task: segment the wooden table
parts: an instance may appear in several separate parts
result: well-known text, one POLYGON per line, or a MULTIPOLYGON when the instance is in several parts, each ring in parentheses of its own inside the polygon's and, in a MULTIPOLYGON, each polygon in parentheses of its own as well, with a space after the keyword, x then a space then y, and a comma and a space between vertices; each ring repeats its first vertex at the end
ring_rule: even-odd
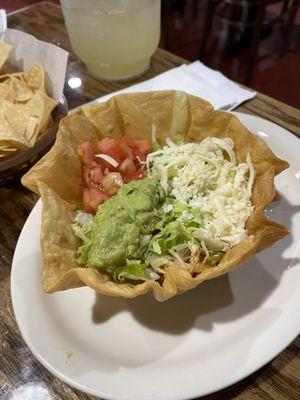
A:
MULTIPOLYGON (((36 361, 21 337, 13 315, 10 294, 10 270, 14 251, 18 237, 25 221, 38 198, 17 183, 0 189, 0 399, 6 400, 11 399, 42 400, 47 399, 92 399, 92 397, 73 389, 54 377, 40 364, 36 361), (27 388, 27 395, 21 395, 22 389, 27 388)), ((60 7, 48 2, 43 2, 15 13, 8 18, 9 27, 26 31, 45 41, 52 42, 67 49, 70 53, 65 89, 65 93, 70 109, 74 107, 113 91, 154 76, 175 66, 181 65, 185 60, 163 50, 158 49, 153 58, 150 70, 137 79, 129 83, 116 83, 98 80, 89 75, 84 66, 71 51, 60 7), (77 89, 72 89, 68 84, 68 80, 72 77, 80 77, 83 85, 77 89)), ((299 337, 283 352, 270 363, 239 383, 202 399, 242 399, 300 399, 300 365, 299 350, 300 342, 299 337)), ((259 93, 256 98, 240 106, 237 110, 266 118, 286 128, 300 137, 300 111, 259 93)))

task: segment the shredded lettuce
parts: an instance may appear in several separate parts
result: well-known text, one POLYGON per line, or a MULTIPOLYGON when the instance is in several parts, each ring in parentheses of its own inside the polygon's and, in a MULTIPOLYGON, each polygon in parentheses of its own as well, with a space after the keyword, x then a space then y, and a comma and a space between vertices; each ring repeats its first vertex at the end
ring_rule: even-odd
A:
POLYGON ((163 229, 151 239, 150 243, 149 250, 159 255, 168 253, 167 252, 175 246, 179 244, 185 243, 189 238, 184 229, 182 225, 181 225, 176 221, 172 221, 166 225, 163 229))
POLYGON ((204 222, 201 214, 198 209, 188 206, 169 197, 168 196, 161 208, 161 219, 157 223, 153 232, 144 256, 146 260, 155 270, 159 270, 161 266, 168 264, 175 253, 177 257, 180 257, 186 253, 193 254, 200 249, 199 243, 193 235, 194 230, 200 228, 204 222))
POLYGON ((110 267, 109 270, 114 280, 117 281, 121 282, 128 279, 133 280, 143 280, 146 274, 147 268, 145 264, 142 264, 140 260, 127 260, 127 261, 126 265, 115 267, 110 267))
POLYGON ((91 237, 91 230, 90 225, 83 226, 78 223, 74 223, 72 226, 75 234, 78 237, 82 240, 83 244, 80 245, 77 250, 77 254, 76 261, 78 264, 82 264, 86 265, 87 264, 88 256, 90 248, 92 242, 91 237))

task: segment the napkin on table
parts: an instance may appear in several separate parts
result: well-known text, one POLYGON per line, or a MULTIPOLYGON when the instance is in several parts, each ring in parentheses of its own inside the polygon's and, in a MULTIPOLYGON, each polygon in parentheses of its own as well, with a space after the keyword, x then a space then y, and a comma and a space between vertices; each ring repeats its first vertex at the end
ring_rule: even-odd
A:
POLYGON ((209 68, 199 61, 196 61, 190 64, 184 64, 179 67, 174 68, 146 81, 133 85, 119 91, 108 94, 93 101, 92 103, 99 103, 107 100, 114 95, 121 93, 166 90, 180 90, 199 97, 203 98, 209 102, 217 109, 221 109, 232 110, 240 104, 249 99, 255 97, 256 92, 244 89, 226 77, 221 73, 209 68))

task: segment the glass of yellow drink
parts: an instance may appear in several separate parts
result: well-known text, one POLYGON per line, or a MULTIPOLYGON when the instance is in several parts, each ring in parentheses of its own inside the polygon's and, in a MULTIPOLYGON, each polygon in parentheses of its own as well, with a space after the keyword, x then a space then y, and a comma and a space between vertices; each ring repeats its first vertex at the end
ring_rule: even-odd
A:
POLYGON ((111 79, 128 79, 143 72, 149 67, 150 59, 158 45, 160 37, 160 14, 161 0, 61 0, 61 3, 66 25, 73 50, 78 57, 86 64, 89 71, 98 78, 111 79))

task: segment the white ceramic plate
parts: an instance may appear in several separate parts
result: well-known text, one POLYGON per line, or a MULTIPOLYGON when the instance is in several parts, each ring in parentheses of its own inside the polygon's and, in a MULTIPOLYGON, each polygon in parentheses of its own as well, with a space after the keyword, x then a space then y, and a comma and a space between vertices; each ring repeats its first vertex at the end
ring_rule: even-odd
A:
POLYGON ((291 230, 291 234, 271 248, 254 257, 252 261, 227 275, 205 283, 192 291, 163 303, 158 303, 149 295, 132 300, 104 297, 87 288, 82 288, 48 295, 42 294, 40 282, 41 259, 39 245, 41 205, 39 201, 30 215, 21 233, 14 256, 11 279, 11 290, 14 312, 21 332, 27 344, 37 359, 56 376, 70 385, 90 394, 108 399, 164 400, 189 399, 216 391, 240 380, 264 365, 285 348, 300 333, 300 289, 299 243, 300 239, 300 141, 281 127, 259 118, 237 113, 242 122, 251 130, 261 135, 277 155, 290 162, 291 167, 276 179, 276 185, 283 197, 280 202, 272 204, 267 212, 271 218, 284 224, 291 230))

